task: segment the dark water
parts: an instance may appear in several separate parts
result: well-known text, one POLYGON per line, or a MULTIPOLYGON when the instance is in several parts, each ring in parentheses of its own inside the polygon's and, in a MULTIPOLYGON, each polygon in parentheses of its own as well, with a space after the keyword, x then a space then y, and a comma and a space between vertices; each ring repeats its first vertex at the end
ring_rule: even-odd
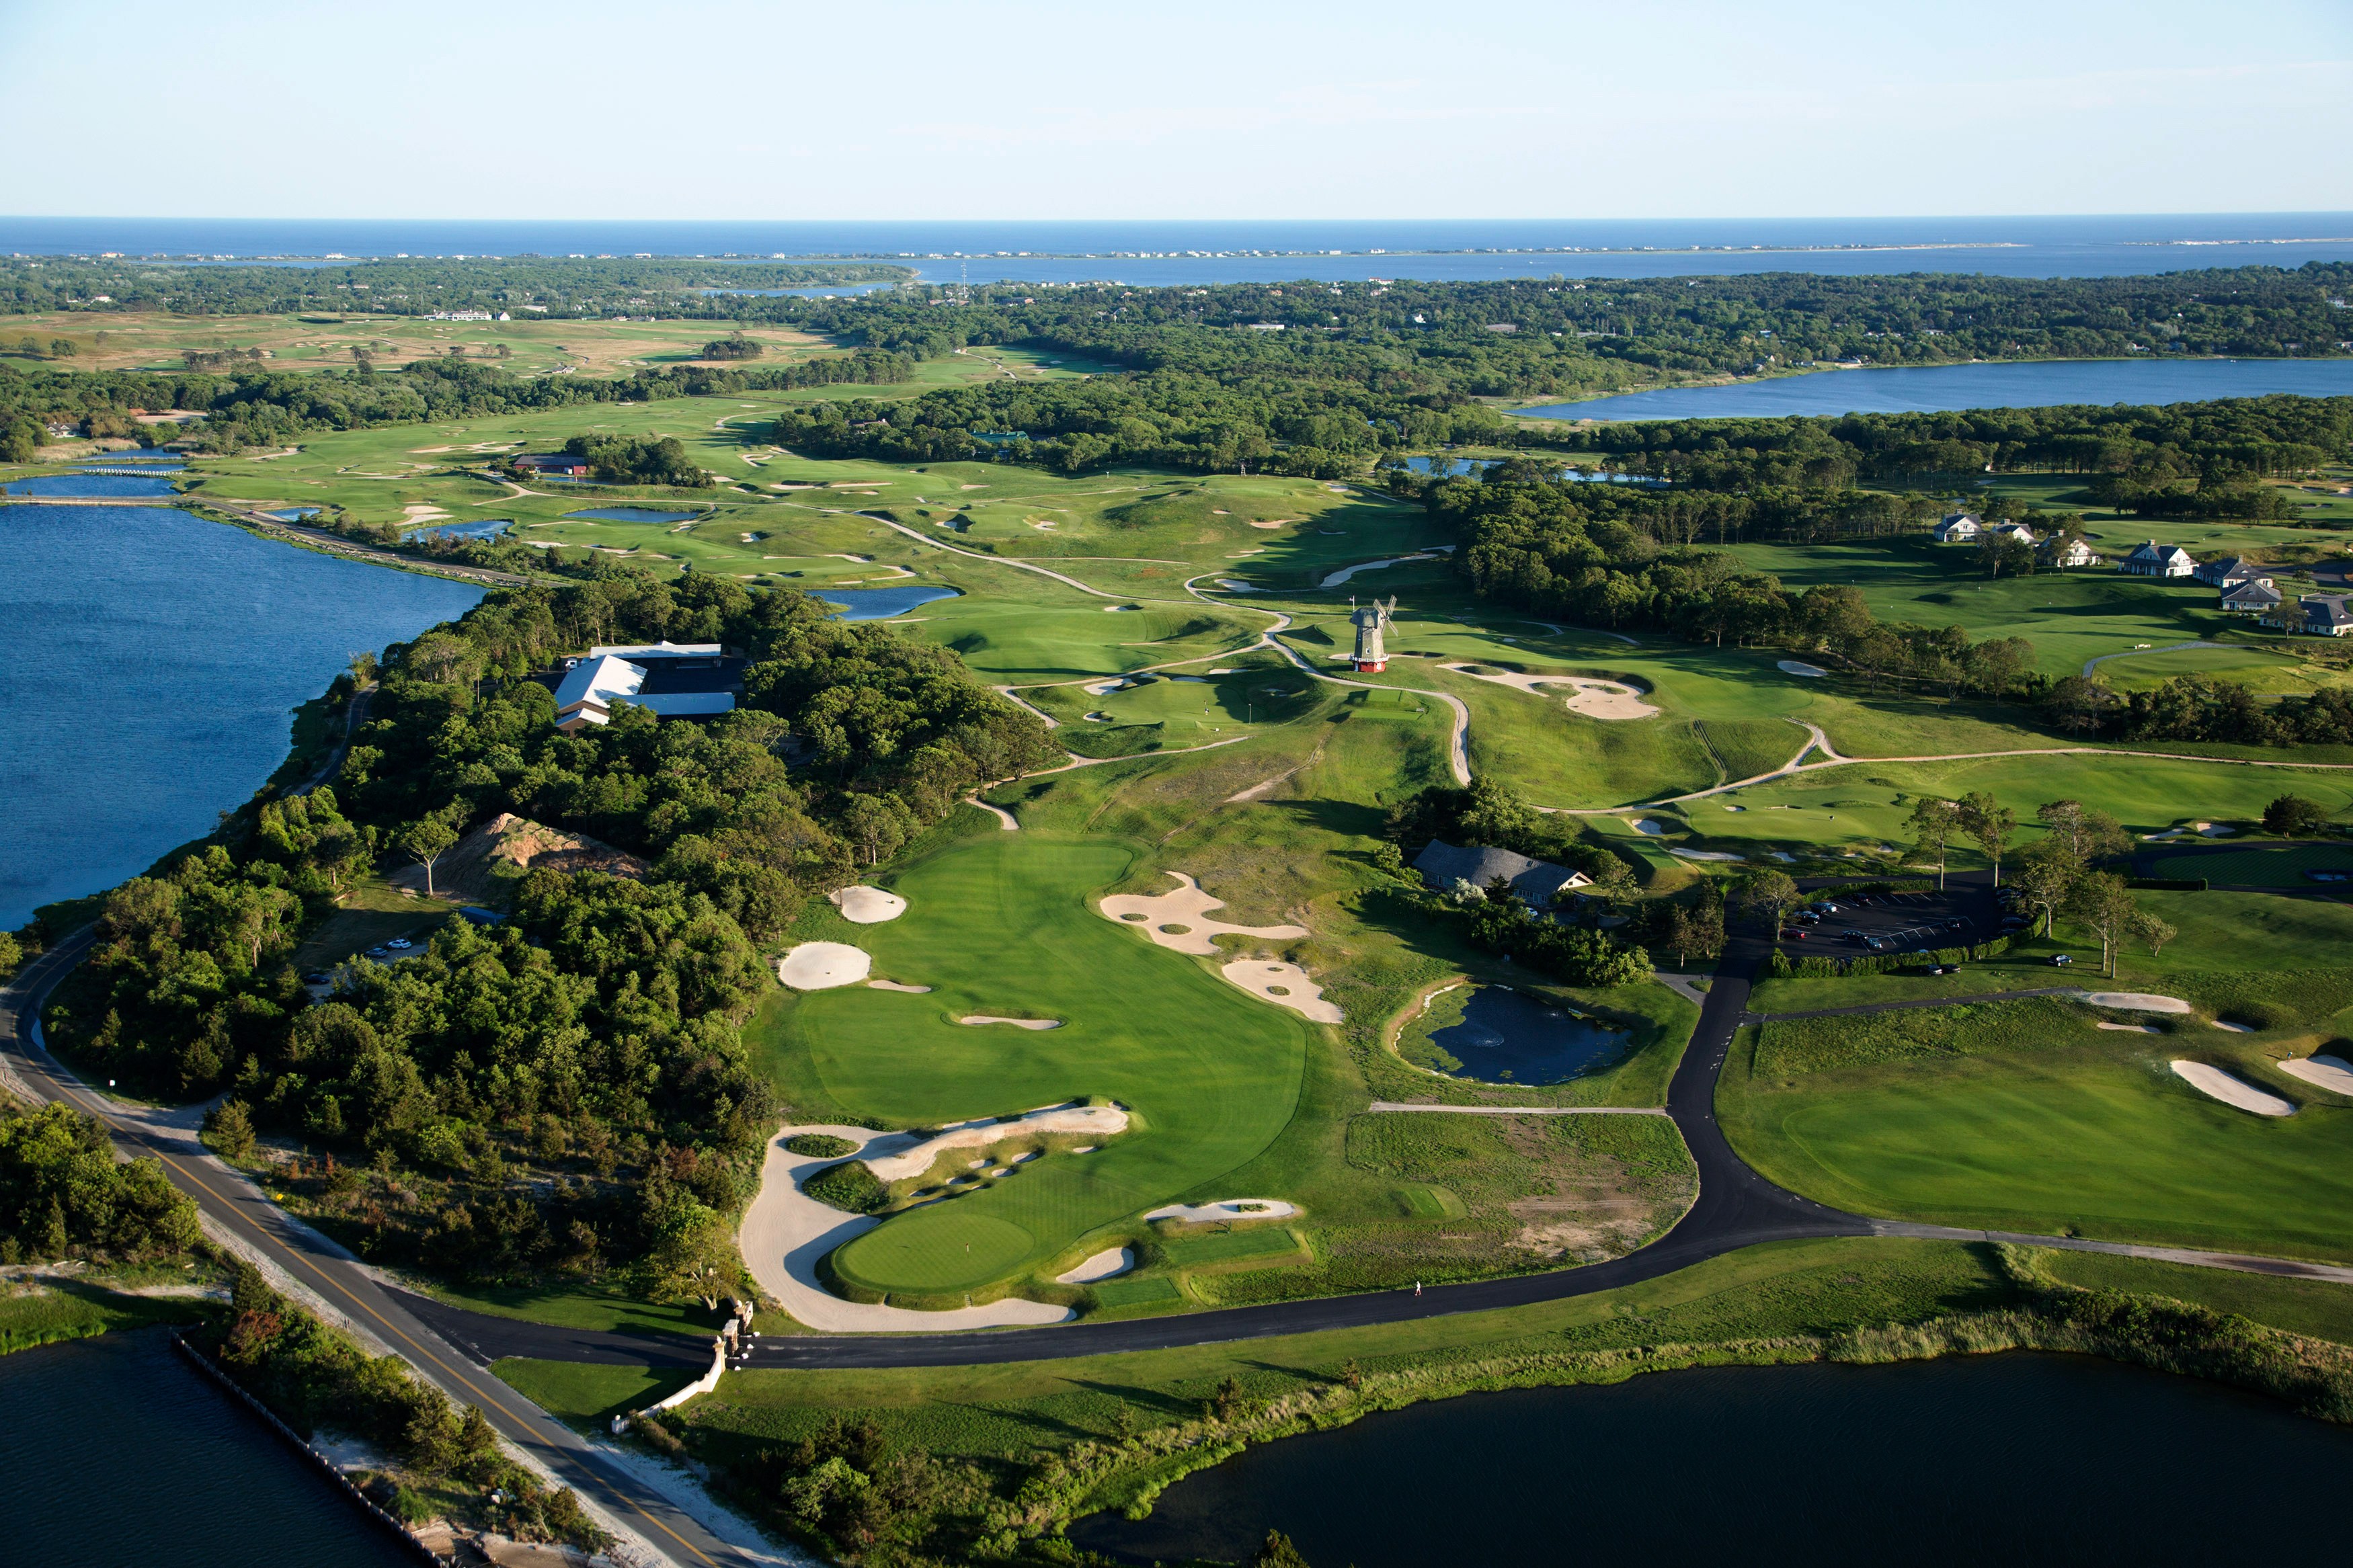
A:
POLYGON ((895 586, 871 589, 844 589, 824 588, 812 591, 823 601, 841 607, 840 619, 847 621, 876 620, 898 616, 926 604, 959 595, 955 590, 933 586, 895 586))
MULTIPOLYGON (((1404 460, 1409 471, 1426 474, 1436 472, 1440 477, 1456 477, 1486 470, 1503 459, 1447 458, 1414 456, 1404 460)), ((1651 478, 1569 468, 1558 471, 1558 477, 1567 481, 1661 486, 1667 481, 1651 478)))
POLYGON ((504 533, 513 526, 512 520, 475 520, 470 521, 417 527, 405 531, 403 537, 406 540, 427 539, 471 540, 493 538, 504 533))
POLYGON ((2293 268, 2311 260, 2353 260, 2353 213, 1931 217, 1504 220, 1184 220, 848 222, 0 217, 0 252, 296 258, 468 255, 855 256, 906 264, 933 282, 1113 280, 1147 285, 1313 279, 1477 279, 1552 276, 1630 278, 1784 271, 1855 274, 1940 271, 2031 277, 2128 275, 2259 263, 2293 268))
POLYGON ((2344 1561, 2343 1485, 2353 1462, 2353 1434, 2228 1389, 2084 1358, 2018 1354, 1889 1366, 1695 1370, 1641 1376, 1617 1387, 1522 1391, 1440 1401, 1255 1449, 1172 1487, 1145 1521, 1094 1515, 1069 1531, 1081 1544, 1137 1562, 1190 1557, 1246 1560, 1271 1527, 1288 1532, 1314 1568, 1430 1568, 1434 1564, 1799 1563, 1812 1568, 1898 1564, 2288 1564, 2344 1561))
POLYGON ((169 508, 83 508, 18 505, 0 509, 0 930, 21 925, 37 905, 102 889, 142 870, 160 854, 213 829, 219 811, 243 803, 286 756, 290 709, 321 692, 351 658, 462 613, 481 596, 470 585, 293 549, 169 508))
POLYGON ((81 473, 41 476, 10 482, 3 489, 11 496, 69 499, 103 498, 148 498, 169 497, 174 494, 173 479, 161 474, 143 473, 131 474, 81 473))
POLYGON ((274 1433, 185 1361, 161 1331, 149 1330, 0 1355, 0 1560, 26 1568, 123 1568, 127 1563, 173 1568, 248 1568, 280 1564, 313 1568, 387 1568, 414 1563, 380 1526, 365 1519, 274 1433))
POLYGON ((1620 420, 1715 417, 1835 416, 1852 412, 1928 412, 1982 407, 2028 407, 2066 405, 2155 405, 2284 393, 2312 396, 2353 395, 2353 361, 2153 359, 1983 363, 1934 367, 1897 367, 1827 372, 1716 386, 1665 389, 1521 411, 1539 417, 1620 420))
POLYGON ((691 520, 697 513, 690 511, 670 511, 625 507, 580 510, 565 516, 566 521, 578 520, 610 521, 631 522, 667 523, 691 520))
POLYGON ((1464 1005, 1461 1022, 1430 1033, 1430 1039, 1462 1063, 1450 1076, 1484 1081, 1547 1084, 1579 1076, 1615 1060, 1624 1051, 1628 1036, 1501 985, 1476 986, 1464 1005))
POLYGON ((316 506, 301 506, 269 511, 267 515, 282 521, 300 521, 319 515, 323 509, 316 506))

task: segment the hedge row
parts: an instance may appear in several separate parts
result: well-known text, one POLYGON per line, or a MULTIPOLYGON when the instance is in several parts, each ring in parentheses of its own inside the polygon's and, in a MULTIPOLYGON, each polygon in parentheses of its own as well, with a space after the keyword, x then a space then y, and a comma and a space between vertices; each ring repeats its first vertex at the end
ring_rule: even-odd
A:
POLYGON ((1970 947, 1955 947, 1903 954, 1864 954, 1848 958, 1812 954, 1793 962, 1781 948, 1775 948, 1767 972, 1774 978, 1842 978, 1894 973, 1918 963, 1956 965, 1971 961, 1986 961, 2009 952, 2014 940, 2007 934, 1970 947))

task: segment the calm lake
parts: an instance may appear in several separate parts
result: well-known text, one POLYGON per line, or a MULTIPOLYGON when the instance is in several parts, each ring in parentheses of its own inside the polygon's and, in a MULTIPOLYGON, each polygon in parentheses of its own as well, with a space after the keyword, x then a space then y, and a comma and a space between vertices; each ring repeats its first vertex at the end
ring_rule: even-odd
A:
POLYGON ((286 757, 290 709, 321 692, 354 653, 406 638, 476 604, 480 588, 286 547, 171 508, 0 507, 0 930, 20 926, 38 904, 100 890, 145 869, 158 856, 212 829, 218 812, 244 802, 286 757))
POLYGON ((1936 412, 1971 408, 2128 404, 2152 405, 2281 394, 2317 396, 2353 395, 2353 360, 2135 359, 2123 361, 2071 361, 1828 371, 1724 385, 1664 389, 1521 410, 1525 416, 1566 419, 1637 420, 1715 417, 1836 416, 1849 413, 1936 412))
POLYGON ((899 616, 926 604, 959 595, 956 590, 934 586, 914 585, 866 589, 844 589, 824 588, 812 591, 824 602, 840 608, 840 619, 847 621, 876 620, 899 616))
POLYGON ((1483 1081, 1539 1085, 1558 1083, 1609 1065, 1624 1053, 1629 1036, 1511 988, 1496 985, 1477 985, 1463 1002, 1460 1021, 1430 1033, 1430 1041, 1457 1060, 1454 1068, 1439 1067, 1451 1076, 1483 1081))
POLYGON ((1641 1376, 1616 1387, 1529 1390, 1443 1400, 1253 1449, 1169 1489, 1145 1521, 1093 1515, 1069 1531, 1075 1542, 1129 1561, 1248 1558, 1271 1527, 1285 1531, 1316 1568, 1429 1568, 1435 1564, 1726 1562, 1876 1568, 1883 1564, 2319 1563, 2346 1550, 2338 1499, 2353 1454, 2353 1432, 2225 1388, 2082 1357, 2012 1354, 1894 1365, 1704 1369, 1641 1376))
POLYGON ((414 1562, 381 1527, 365 1519, 261 1423, 185 1362, 161 1330, 146 1330, 0 1355, 0 1512, 6 1519, 5 1561, 44 1568, 117 1568, 123 1564, 169 1564, 173 1568, 246 1568, 257 1564, 301 1564, 302 1568, 391 1568, 414 1562))
POLYGON ((168 497, 174 494, 173 479, 161 473, 113 473, 93 472, 38 476, 12 482, 1 488, 7 495, 23 497, 137 499, 168 497))

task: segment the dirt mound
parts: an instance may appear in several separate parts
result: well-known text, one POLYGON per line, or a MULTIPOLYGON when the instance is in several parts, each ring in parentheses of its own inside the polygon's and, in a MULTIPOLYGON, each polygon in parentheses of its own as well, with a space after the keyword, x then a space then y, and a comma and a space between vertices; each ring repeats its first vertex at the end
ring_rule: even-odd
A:
MULTIPOLYGON (((643 859, 586 836, 553 828, 511 814, 501 814, 471 831, 435 863, 432 877, 433 891, 443 898, 503 910, 508 905, 511 885, 527 869, 543 868, 566 873, 591 870, 638 879, 650 868, 643 859)), ((392 884, 423 892, 427 879, 423 867, 411 864, 391 873, 392 884)))

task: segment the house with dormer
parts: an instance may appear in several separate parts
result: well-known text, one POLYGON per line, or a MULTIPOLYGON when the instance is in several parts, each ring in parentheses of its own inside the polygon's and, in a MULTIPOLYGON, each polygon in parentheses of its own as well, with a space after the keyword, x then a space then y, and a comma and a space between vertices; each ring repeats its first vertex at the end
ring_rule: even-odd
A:
POLYGON ((2191 576, 2199 563, 2186 551, 2151 540, 2135 549, 2119 563, 2119 571, 2124 574, 2163 578, 2179 578, 2191 576))

